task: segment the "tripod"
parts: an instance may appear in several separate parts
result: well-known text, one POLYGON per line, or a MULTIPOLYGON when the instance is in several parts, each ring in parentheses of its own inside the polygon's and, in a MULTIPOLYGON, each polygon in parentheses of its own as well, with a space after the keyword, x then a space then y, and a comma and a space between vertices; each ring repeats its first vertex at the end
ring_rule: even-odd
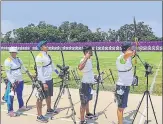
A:
MULTIPOLYGON (((74 123, 75 124, 76 124, 75 117, 76 113, 74 108, 74 104, 73 104, 70 92, 67 81, 67 77, 65 73, 64 74, 62 78, 62 82, 61 80, 62 84, 60 86, 60 90, 56 100, 54 104, 53 110, 54 109, 55 111, 58 105, 62 95, 64 93, 65 87, 67 89, 68 97, 68 98, 70 102, 72 113, 72 117, 71 117, 74 123)), ((68 109, 67 113, 68 115, 69 107, 68 109)))
POLYGON ((148 75, 151 74, 152 74, 152 67, 147 63, 143 63, 139 56, 140 55, 137 55, 139 59, 142 63, 144 66, 146 70, 145 74, 147 86, 146 84, 146 90, 143 95, 141 100, 137 108, 136 112, 134 116, 134 118, 132 122, 132 124, 134 123, 135 119, 140 107, 145 96, 146 95, 147 109, 147 124, 148 124, 149 120, 148 119, 148 100, 149 102, 148 97, 149 97, 153 112, 155 118, 156 124, 158 124, 157 119, 156 117, 154 108, 150 94, 150 91, 148 89, 148 75))

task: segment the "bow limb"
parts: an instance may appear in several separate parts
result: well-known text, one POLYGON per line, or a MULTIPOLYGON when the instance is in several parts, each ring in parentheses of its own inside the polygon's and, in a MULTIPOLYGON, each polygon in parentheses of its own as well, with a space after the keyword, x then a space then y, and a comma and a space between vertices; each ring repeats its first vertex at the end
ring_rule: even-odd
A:
MULTIPOLYGON (((138 47, 138 43, 137 32, 136 21, 134 16, 134 31, 135 29, 134 34, 134 39, 136 47, 136 55, 137 53, 138 47)), ((135 56, 134 63, 135 67, 134 65, 134 76, 136 76, 136 72, 137 60, 137 56, 135 56)))
POLYGON ((34 62, 34 68, 36 75, 36 79, 38 75, 37 68, 35 58, 33 53, 31 49, 30 52, 33 58, 34 62))
MULTIPOLYGON (((36 76, 33 80, 32 76, 29 75, 29 76, 31 79, 33 83, 35 83, 37 79, 37 74, 38 76, 37 70, 35 58, 32 51, 32 47, 30 50, 30 52, 33 58, 35 65, 34 63, 34 68, 36 75, 36 76)), ((34 89, 34 85, 32 83, 32 91, 29 97, 26 102, 26 108, 28 103, 28 102, 30 99, 33 93, 34 89)))
MULTIPOLYGON (((32 59, 29 59, 28 62, 28 71, 30 68, 30 62, 31 64, 30 60, 32 59)), ((28 58, 30 58, 30 54, 29 52, 28 58)))
POLYGON ((96 46, 95 49, 95 53, 97 66, 98 76, 97 81, 97 85, 96 94, 96 98, 94 106, 94 116, 96 113, 96 109, 98 98, 99 90, 100 76, 100 71, 99 62, 96 50, 96 46))
MULTIPOLYGON (((62 58, 62 67, 65 67, 66 66, 65 63, 64 57, 62 49, 62 47, 60 47, 60 50, 62 58)), ((66 75, 66 71, 64 69, 63 71, 64 75, 66 75)), ((62 80, 62 88, 64 84, 63 85, 64 82, 62 80)), ((61 90, 61 87, 60 88, 61 90)), ((64 91, 63 92, 64 94, 64 91)))
POLYGON ((64 67, 65 67, 64 55, 63 54, 62 48, 60 48, 61 53, 62 57, 63 68, 64 67))

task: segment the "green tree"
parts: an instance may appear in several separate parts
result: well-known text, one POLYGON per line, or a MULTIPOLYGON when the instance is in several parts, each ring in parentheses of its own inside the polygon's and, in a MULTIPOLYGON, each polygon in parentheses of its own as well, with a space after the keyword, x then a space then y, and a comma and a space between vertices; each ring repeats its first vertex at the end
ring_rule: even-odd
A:
MULTIPOLYGON (((138 39, 142 41, 152 40, 156 39, 156 37, 153 32, 151 27, 148 26, 150 25, 145 25, 144 22, 140 22, 136 25, 137 31, 136 31, 138 39)), ((134 40, 135 33, 134 24, 125 24, 125 25, 120 27, 120 29, 116 32, 119 36, 120 37, 120 41, 130 40, 134 40)))
MULTIPOLYGON (((134 28, 134 24, 126 24, 120 27, 119 30, 109 29, 107 32, 101 31, 101 28, 97 28, 95 32, 91 31, 88 26, 81 23, 65 21, 59 26, 58 27, 51 24, 48 24, 44 21, 40 21, 36 26, 32 23, 28 25, 25 27, 21 27, 12 31, 7 32, 5 36, 4 37, 0 39, 2 43, 3 42, 19 42, 26 43, 24 42, 30 43, 41 40, 47 40, 53 42, 78 42, 78 41, 82 42, 97 41, 95 42, 102 41, 111 41, 113 42, 118 40, 121 41, 130 40, 134 40, 135 29, 134 28), (14 37, 10 37, 13 33, 14 37)), ((144 41, 153 40, 162 40, 162 38, 156 37, 153 32, 151 27, 148 25, 144 24, 144 22, 141 22, 137 23, 137 36, 140 40, 144 41)))

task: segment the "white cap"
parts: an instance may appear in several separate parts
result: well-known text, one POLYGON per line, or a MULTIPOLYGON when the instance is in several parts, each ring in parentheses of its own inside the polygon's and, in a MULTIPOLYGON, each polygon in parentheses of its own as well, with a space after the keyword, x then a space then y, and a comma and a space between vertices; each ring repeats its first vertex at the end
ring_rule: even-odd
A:
POLYGON ((17 47, 10 47, 9 50, 10 54, 12 52, 14 52, 18 53, 18 51, 17 47))

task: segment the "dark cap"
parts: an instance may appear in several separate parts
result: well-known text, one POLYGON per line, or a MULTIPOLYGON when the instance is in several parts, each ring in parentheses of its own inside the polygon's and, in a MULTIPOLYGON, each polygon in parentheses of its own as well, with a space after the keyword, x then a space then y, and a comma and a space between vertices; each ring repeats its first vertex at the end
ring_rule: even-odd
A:
POLYGON ((92 50, 92 47, 90 46, 84 46, 83 49, 84 54, 86 52, 84 51, 92 50))
POLYGON ((129 41, 124 41, 121 45, 122 51, 126 51, 128 48, 132 46, 132 43, 129 41))
POLYGON ((46 44, 47 44, 47 41, 40 41, 37 45, 38 50, 41 50, 41 47, 46 44))

